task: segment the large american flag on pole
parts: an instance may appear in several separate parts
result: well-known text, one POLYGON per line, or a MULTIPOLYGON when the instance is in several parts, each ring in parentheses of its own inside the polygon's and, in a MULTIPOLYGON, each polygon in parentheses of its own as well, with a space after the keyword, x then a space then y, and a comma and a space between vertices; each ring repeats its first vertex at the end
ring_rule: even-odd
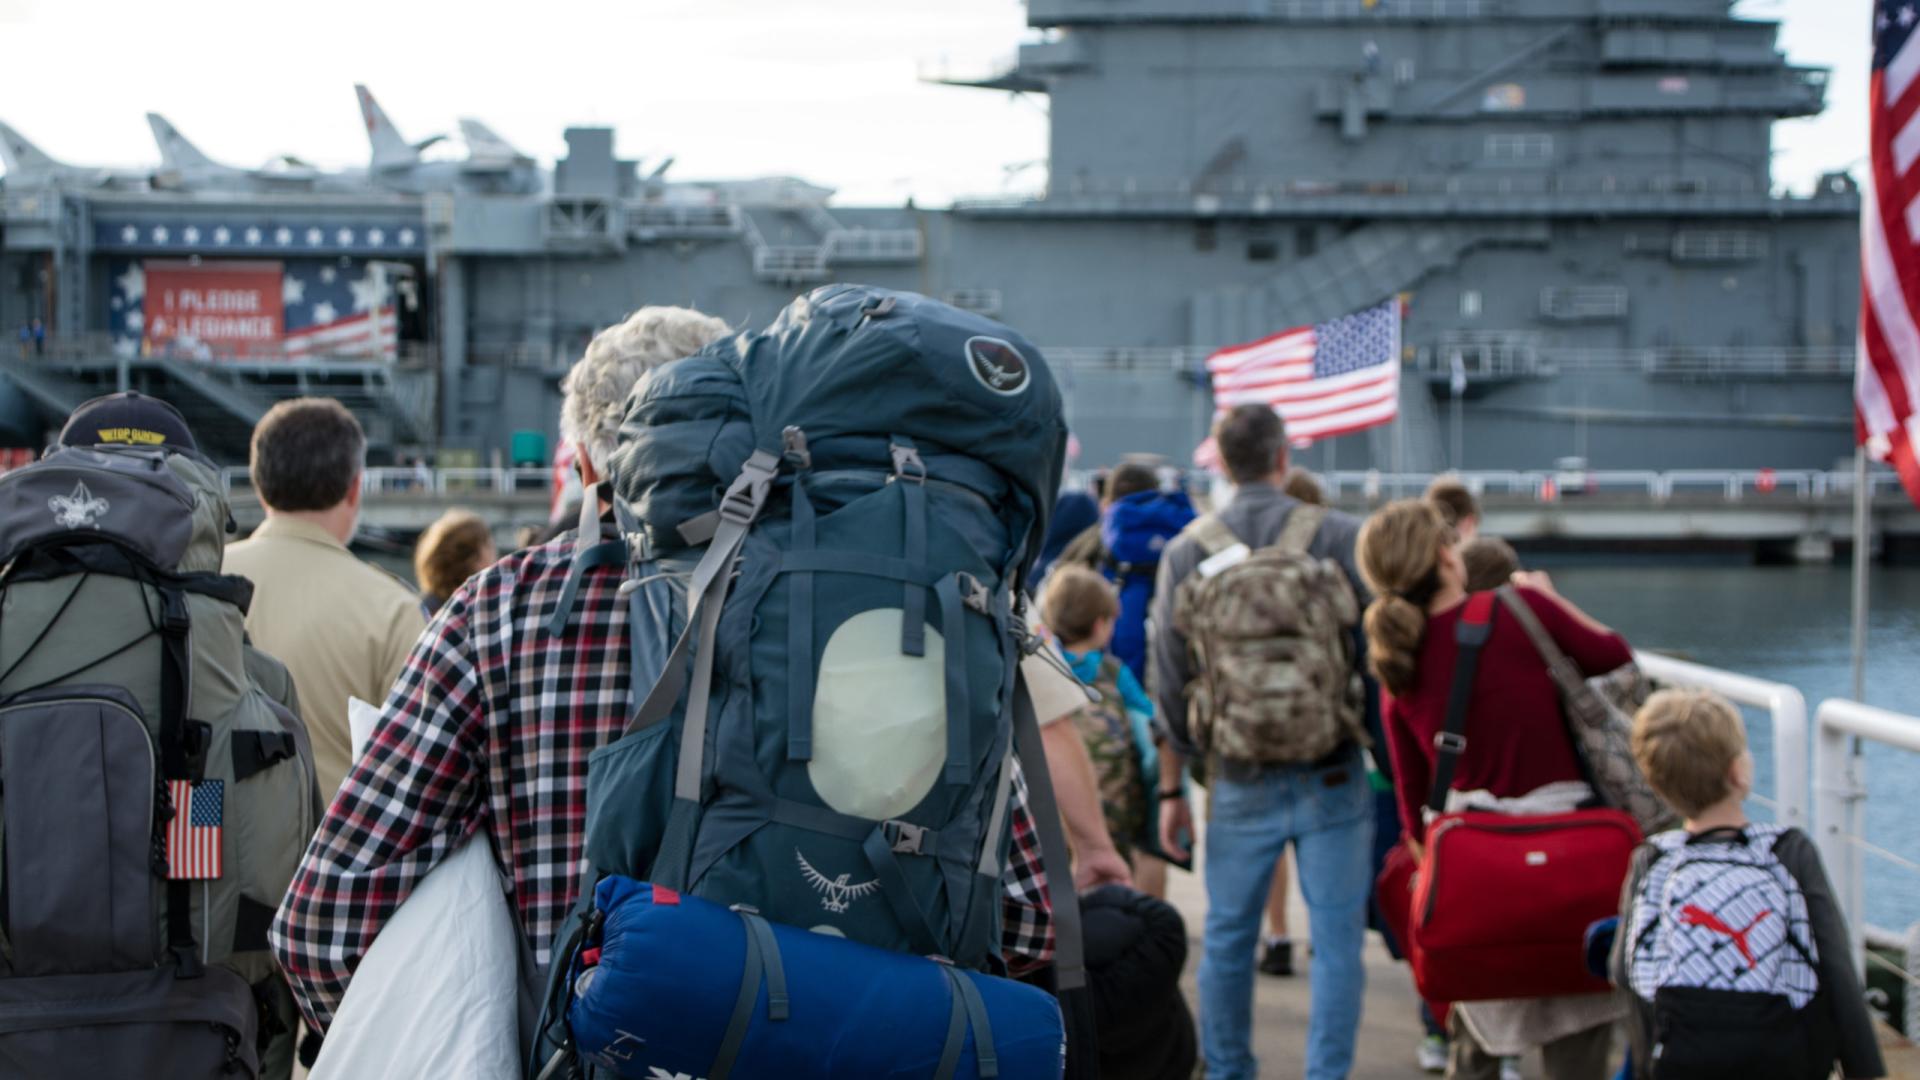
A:
POLYGON ((1875 0, 1870 115, 1871 176, 1862 213, 1862 305, 1856 378, 1856 427, 1859 438, 1876 458, 1894 464, 1910 497, 1920 504, 1920 425, 1915 408, 1920 399, 1920 251, 1920 168, 1920 73, 1919 0, 1875 0))
MULTIPOLYGON (((1323 323, 1286 330, 1250 343, 1226 347, 1212 354, 1206 363, 1211 377, 1216 417, 1241 404, 1262 404, 1274 408, 1284 420, 1289 439, 1297 446, 1393 422, 1398 412, 1401 342, 1401 301, 1396 297, 1369 309, 1323 323)), ((1211 439, 1195 454, 1199 464, 1212 466, 1214 454, 1211 439)))

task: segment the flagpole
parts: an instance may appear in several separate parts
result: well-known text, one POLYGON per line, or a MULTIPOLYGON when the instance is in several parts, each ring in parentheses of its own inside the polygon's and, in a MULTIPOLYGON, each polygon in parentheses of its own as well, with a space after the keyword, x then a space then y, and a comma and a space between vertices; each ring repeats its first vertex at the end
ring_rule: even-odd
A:
POLYGON ((1871 500, 1866 446, 1858 446, 1856 450, 1854 486, 1852 597, 1852 698, 1863 703, 1865 699, 1865 671, 1868 625, 1870 556, 1871 552, 1870 519, 1871 500))

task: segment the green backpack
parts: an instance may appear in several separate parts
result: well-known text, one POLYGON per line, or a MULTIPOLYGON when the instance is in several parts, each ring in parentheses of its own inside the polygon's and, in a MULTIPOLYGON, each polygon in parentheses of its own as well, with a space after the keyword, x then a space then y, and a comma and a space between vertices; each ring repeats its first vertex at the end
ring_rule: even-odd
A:
POLYGON ((287 1076, 291 1069, 296 1016, 290 993, 267 952, 267 930, 321 812, 311 753, 284 667, 247 645, 242 630, 252 584, 218 572, 230 514, 216 469, 199 457, 159 448, 57 447, 38 462, 0 478, 0 886, 0 1075, 43 1077, 150 1076, 161 1062, 170 1078, 287 1076))

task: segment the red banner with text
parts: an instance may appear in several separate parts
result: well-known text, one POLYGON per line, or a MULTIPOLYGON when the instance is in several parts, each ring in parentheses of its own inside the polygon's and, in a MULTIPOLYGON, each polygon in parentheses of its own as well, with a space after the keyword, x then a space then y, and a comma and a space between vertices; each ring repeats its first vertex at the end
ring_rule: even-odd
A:
POLYGON ((277 262, 216 262, 198 263, 150 260, 145 263, 144 353, 212 359, 280 357, 284 330, 282 265, 277 262))

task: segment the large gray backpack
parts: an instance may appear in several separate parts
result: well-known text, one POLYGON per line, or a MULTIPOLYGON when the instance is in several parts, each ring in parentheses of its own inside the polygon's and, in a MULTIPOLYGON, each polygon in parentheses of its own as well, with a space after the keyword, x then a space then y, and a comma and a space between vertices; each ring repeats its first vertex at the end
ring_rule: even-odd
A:
MULTIPOLYGON (((1019 752, 1038 801, 1047 770, 1030 723, 1016 752, 1017 668, 1026 634, 1017 599, 1056 495, 1067 441, 1060 394, 1037 350, 1004 325, 910 293, 841 284, 799 298, 766 331, 733 336, 649 375, 630 401, 611 471, 620 537, 602 544, 589 491, 579 562, 628 561, 637 704, 627 733, 589 758, 586 835, 588 882, 615 873, 758 912, 767 919, 984 970, 1000 962, 1001 872, 1007 858, 1010 763, 1019 752)), ((547 1030, 566 1006, 570 950, 583 941, 579 914, 556 945, 547 1030)), ((552 628, 565 633, 565 601, 552 628)), ((1056 913, 1072 898, 1055 889, 1056 913)))
POLYGON ((243 621, 252 585, 219 572, 230 515, 215 469, 197 456, 159 449, 104 446, 52 449, 42 461, 0 477, 0 885, 0 1075, 83 1078, 162 1075, 179 1078, 289 1075, 296 1022, 291 995, 267 953, 267 930, 321 810, 311 755, 284 667, 244 643, 243 621))

